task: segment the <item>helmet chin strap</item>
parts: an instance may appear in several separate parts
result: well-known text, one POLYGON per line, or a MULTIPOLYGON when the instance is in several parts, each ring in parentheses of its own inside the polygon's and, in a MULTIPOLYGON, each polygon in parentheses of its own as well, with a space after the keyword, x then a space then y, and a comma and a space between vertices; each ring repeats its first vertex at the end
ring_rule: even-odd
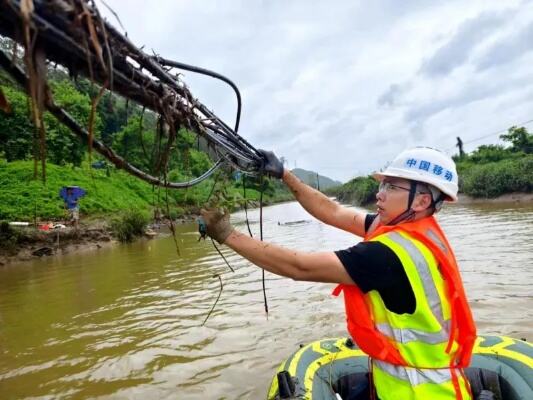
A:
POLYGON ((411 208, 417 191, 417 183, 413 181, 410 181, 410 185, 408 201, 406 210, 399 215, 393 218, 389 223, 385 224, 389 226, 398 224, 401 222, 410 221, 414 219, 416 212, 411 208))

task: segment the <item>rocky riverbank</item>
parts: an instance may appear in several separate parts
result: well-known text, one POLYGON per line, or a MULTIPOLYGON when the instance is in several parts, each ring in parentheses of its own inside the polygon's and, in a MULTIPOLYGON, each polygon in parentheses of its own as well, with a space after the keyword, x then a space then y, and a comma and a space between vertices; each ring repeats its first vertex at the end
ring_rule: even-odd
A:
MULTIPOLYGON (((77 230, 72 227, 53 229, 46 231, 39 230, 34 227, 12 228, 19 236, 17 243, 10 245, 6 243, 0 243, 0 267, 49 256, 59 256, 75 252, 95 251, 105 247, 109 247, 119 243, 114 236, 105 218, 82 222, 77 230)), ((474 198, 463 194, 459 195, 459 204, 520 204, 533 203, 533 193, 510 193, 494 198, 474 198)), ((148 233, 144 238, 148 239, 161 233, 168 234, 167 223, 156 225, 150 225, 148 233)), ((198 216, 192 214, 173 221, 177 224, 193 222, 198 216)), ((252 203, 250 209, 258 204, 252 203)))
POLYGON ((0 245, 0 266, 47 256, 61 255, 76 251, 85 251, 91 249, 96 249, 111 245, 115 242, 110 231, 105 224, 101 222, 88 224, 83 224, 77 229, 70 227, 64 227, 60 225, 54 229, 44 230, 33 227, 10 227, 8 233, 4 232, 3 241, 0 245))
MULTIPOLYGON (((49 256, 59 256, 75 252, 93 251, 120 243, 111 228, 110 222, 116 215, 105 215, 94 218, 82 218, 78 229, 63 225, 66 221, 61 220, 55 221, 37 222, 37 226, 33 225, 22 227, 15 226, 7 228, 0 227, 0 267, 49 256), (51 229, 47 230, 38 229, 44 224, 49 224, 51 229)), ((147 224, 143 239, 150 239, 160 234, 170 234, 168 220, 163 219, 158 223, 147 224)), ((192 223, 199 217, 199 208, 191 206, 187 209, 185 214, 174 220, 174 224, 192 223)), ((281 196, 277 201, 265 201, 263 205, 293 201, 281 196)), ((259 201, 251 200, 247 202, 249 210, 259 207, 259 201)), ((240 209, 241 205, 235 204, 236 210, 240 209)))
MULTIPOLYGON (((98 250, 105 247, 109 247, 120 243, 115 237, 106 220, 101 219, 81 223, 78 229, 71 227, 61 227, 44 230, 33 227, 14 227, 10 228, 11 236, 4 235, 0 244, 0 267, 50 256, 60 256, 66 254, 98 250)), ((166 234, 168 224, 164 223, 148 225, 144 239, 149 239, 160 234, 166 234)), ((194 221, 195 216, 189 216, 175 221, 176 224, 194 221)))

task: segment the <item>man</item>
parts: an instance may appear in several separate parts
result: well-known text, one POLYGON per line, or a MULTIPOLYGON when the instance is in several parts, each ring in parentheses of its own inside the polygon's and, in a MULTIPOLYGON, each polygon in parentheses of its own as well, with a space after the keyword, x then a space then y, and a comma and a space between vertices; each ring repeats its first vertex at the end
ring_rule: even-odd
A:
POLYGON ((64 199, 65 207, 68 212, 71 224, 73 224, 76 230, 78 229, 79 217, 79 213, 78 196, 74 192, 73 188, 68 187, 66 191, 66 195, 64 199))
POLYGON ((367 214, 341 206, 316 190, 304 184, 283 167, 273 153, 261 151, 265 158, 265 171, 271 176, 283 179, 302 206, 315 217, 323 222, 362 237, 364 241, 349 249, 335 252, 305 253, 258 241, 233 229, 229 221, 229 215, 216 210, 202 211, 208 235, 225 244, 250 261, 270 272, 297 280, 339 283, 333 294, 344 293, 348 330, 361 349, 371 357, 373 381, 379 400, 430 400, 471 399, 470 389, 462 370, 469 364, 476 332, 453 253, 446 238, 432 215, 441 208, 443 201, 457 201, 458 180, 454 162, 446 155, 434 149, 420 147, 402 152, 383 172, 373 175, 380 183, 377 199, 377 214, 367 214))

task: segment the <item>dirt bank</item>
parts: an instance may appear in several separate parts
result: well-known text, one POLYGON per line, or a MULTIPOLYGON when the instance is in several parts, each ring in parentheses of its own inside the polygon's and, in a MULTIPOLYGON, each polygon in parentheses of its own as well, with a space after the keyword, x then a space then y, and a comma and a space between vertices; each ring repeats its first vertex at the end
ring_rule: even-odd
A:
MULTIPOLYGON (((113 217, 100 216, 92 219, 82 217, 78 231, 69 226, 45 231, 37 229, 33 226, 23 227, 12 227, 14 234, 6 240, 0 229, 0 267, 10 265, 44 257, 59 256, 75 252, 93 251, 118 244, 118 242, 109 227, 108 220, 113 217)), ((153 237, 149 232, 166 235, 170 233, 168 220, 162 220, 157 224, 148 224, 145 240, 153 237)), ((193 222, 199 217, 199 209, 191 206, 187 214, 175 220, 174 225, 193 222)), ((247 206, 251 209, 259 207, 259 202, 249 201, 247 206)), ((64 223, 64 221, 54 221, 51 225, 64 223)))
POLYGON ((533 203, 533 193, 509 193, 499 196, 495 198, 474 198, 470 196, 463 194, 459 194, 459 204, 466 204, 489 203, 533 203))
MULTIPOLYGON (((72 227, 68 227, 46 230, 48 231, 39 230, 34 227, 12 227, 16 240, 12 239, 10 244, 7 240, 0 244, 0 267, 49 256, 59 256, 75 252, 78 253, 97 250, 105 247, 109 247, 119 243, 114 236, 105 220, 93 220, 82 222, 77 230, 72 227)), ((166 234, 168 230, 166 221, 156 225, 148 225, 148 232, 166 234)), ((195 221, 195 216, 187 216, 173 222, 177 224, 195 221)), ((153 237, 148 233, 146 239, 153 237)))
POLYGON ((56 256, 73 252, 86 251, 101 248, 105 246, 110 246, 116 243, 107 227, 102 223, 93 223, 90 225, 81 225, 78 230, 71 227, 53 229, 46 231, 38 230, 33 227, 13 228, 16 239, 2 243, 0 247, 0 266, 48 256, 56 256))
MULTIPOLYGON (((22 236, 18 243, 11 246, 0 243, 0 267, 48 256, 59 256, 75 252, 79 253, 89 251, 93 251, 119 243, 114 237, 105 219, 86 221, 82 223, 77 231, 70 227, 47 231, 41 231, 34 228, 14 228, 22 236)), ((473 198, 463 194, 459 194, 459 204, 514 204, 533 203, 533 193, 510 193, 492 199, 482 198, 473 198)), ((190 215, 175 221, 176 224, 187 223, 196 220, 196 215, 190 215)), ((163 233, 167 231, 167 222, 160 224, 163 233)), ((254 208, 255 204, 251 204, 249 208, 254 208)))

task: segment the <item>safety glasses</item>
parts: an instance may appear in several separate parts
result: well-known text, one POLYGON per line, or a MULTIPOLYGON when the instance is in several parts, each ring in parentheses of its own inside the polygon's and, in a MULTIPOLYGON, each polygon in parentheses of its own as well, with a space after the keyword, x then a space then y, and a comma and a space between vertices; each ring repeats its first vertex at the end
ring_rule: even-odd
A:
MULTIPOLYGON (((402 190, 405 191, 410 191, 410 188, 408 188, 396 185, 389 182, 383 181, 381 181, 379 185, 379 190, 380 192, 391 193, 398 192, 402 190)), ((417 194, 432 194, 428 192, 430 191, 416 191, 417 194)))
POLYGON ((388 193, 397 192, 401 190, 408 191, 411 189, 407 188, 401 186, 395 185, 389 182, 382 181, 379 185, 379 191, 388 193))

